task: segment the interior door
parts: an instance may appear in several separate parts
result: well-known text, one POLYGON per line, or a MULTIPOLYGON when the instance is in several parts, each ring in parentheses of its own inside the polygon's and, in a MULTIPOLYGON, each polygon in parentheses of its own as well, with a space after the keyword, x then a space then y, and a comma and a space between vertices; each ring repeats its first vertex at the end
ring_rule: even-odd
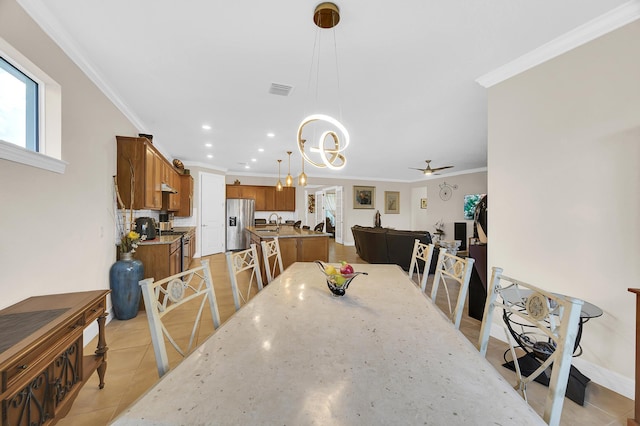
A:
POLYGON ((335 207, 335 242, 338 243, 343 244, 343 187, 338 185, 335 189, 336 198, 335 207))
POLYGON ((201 237, 199 238, 202 256, 206 256, 225 251, 225 204, 226 190, 224 176, 201 172, 200 175, 200 193, 201 221, 200 225, 201 237))
POLYGON ((315 201, 316 205, 315 210, 315 222, 311 228, 314 228, 317 224, 321 223, 325 223, 324 197, 324 191, 317 191, 315 194, 315 201))

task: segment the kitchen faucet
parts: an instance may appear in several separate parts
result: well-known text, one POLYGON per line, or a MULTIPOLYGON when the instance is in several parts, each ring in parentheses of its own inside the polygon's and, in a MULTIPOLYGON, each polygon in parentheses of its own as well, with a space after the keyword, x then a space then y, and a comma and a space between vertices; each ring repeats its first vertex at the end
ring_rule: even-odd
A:
POLYGON ((267 223, 271 223, 271 217, 274 216, 276 217, 276 232, 279 232, 280 227, 282 218, 279 216, 274 212, 275 213, 271 213, 267 221, 269 222, 267 223))

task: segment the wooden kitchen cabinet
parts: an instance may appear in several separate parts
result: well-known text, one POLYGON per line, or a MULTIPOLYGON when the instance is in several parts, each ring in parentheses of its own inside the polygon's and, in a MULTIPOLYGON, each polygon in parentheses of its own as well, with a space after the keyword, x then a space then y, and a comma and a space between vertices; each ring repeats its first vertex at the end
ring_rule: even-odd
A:
POLYGON ((188 217, 192 216, 193 208, 193 199, 194 181, 192 175, 180 175, 179 180, 180 184, 178 188, 180 199, 180 204, 179 208, 175 214, 175 216, 180 217, 188 217))
POLYGON ((105 335, 106 301, 109 289, 32 297, 0 311, 0 361, 2 421, 2 426, 27 425, 53 425, 68 412, 79 391, 97 369, 99 377, 99 389, 104 387, 107 348, 105 335), (98 342, 95 352, 86 354, 83 342, 83 330, 97 320, 98 324, 98 342))
POLYGON ((166 239, 166 243, 161 242, 147 243, 140 244, 135 252, 134 257, 142 261, 144 268, 144 278, 153 278, 157 281, 165 278, 171 275, 181 272, 181 236, 171 236, 169 237, 158 237, 162 241, 166 239))
MULTIPOLYGON (((163 209, 163 195, 161 187, 162 182, 177 190, 180 185, 179 174, 175 169, 153 145, 148 139, 141 137, 134 137, 116 136, 117 144, 117 181, 119 193, 126 208, 140 209, 159 210, 163 209), (133 204, 130 202, 133 195, 133 204)), ((181 198, 179 194, 169 194, 166 199, 168 210, 176 211, 180 209, 181 198)))
POLYGON ((167 178, 166 183, 179 193, 170 193, 168 196, 168 211, 173 211, 175 212, 180 210, 182 198, 181 195, 181 186, 180 175, 174 170, 172 166, 167 166, 167 178))
POLYGON ((228 185, 226 187, 226 198, 246 198, 255 200, 255 207, 256 211, 266 211, 270 212, 277 211, 295 211, 295 187, 284 187, 282 191, 277 191, 274 186, 229 185, 228 185))
POLYGON ((162 196, 160 184, 161 174, 161 159, 159 154, 146 138, 131 138, 117 136, 117 181, 119 193, 126 208, 160 210, 162 202, 162 196), (131 201, 133 196, 133 204, 131 201))

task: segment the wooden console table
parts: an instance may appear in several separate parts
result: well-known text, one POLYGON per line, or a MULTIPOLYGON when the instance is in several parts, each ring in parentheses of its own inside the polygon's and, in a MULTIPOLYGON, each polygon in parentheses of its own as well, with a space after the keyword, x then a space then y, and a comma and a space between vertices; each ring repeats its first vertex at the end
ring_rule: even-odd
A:
POLYGON ((100 382, 99 387, 104 388, 107 348, 105 338, 106 300, 109 290, 90 291, 32 297, 0 311, 0 397, 2 413, 1 426, 28 425, 47 425, 55 423, 68 412, 79 391, 93 372, 98 371, 100 382), (84 356, 83 331, 94 320, 98 321, 99 332, 97 349, 94 354, 84 356))

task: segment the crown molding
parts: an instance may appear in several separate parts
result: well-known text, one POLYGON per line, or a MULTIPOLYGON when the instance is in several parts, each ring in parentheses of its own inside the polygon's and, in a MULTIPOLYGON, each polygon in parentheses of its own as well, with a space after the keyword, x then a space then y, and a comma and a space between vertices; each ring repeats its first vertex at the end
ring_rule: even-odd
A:
POLYGON ((81 50, 56 19, 45 5, 46 2, 31 0, 16 0, 26 12, 40 27, 88 77, 105 95, 131 122, 140 132, 148 132, 146 125, 112 89, 102 77, 93 65, 86 58, 81 50))
POLYGON ((476 82, 485 88, 489 88, 510 78, 593 40, 617 29, 640 18, 640 0, 632 0, 586 23, 563 35, 506 64, 478 78, 476 82))

